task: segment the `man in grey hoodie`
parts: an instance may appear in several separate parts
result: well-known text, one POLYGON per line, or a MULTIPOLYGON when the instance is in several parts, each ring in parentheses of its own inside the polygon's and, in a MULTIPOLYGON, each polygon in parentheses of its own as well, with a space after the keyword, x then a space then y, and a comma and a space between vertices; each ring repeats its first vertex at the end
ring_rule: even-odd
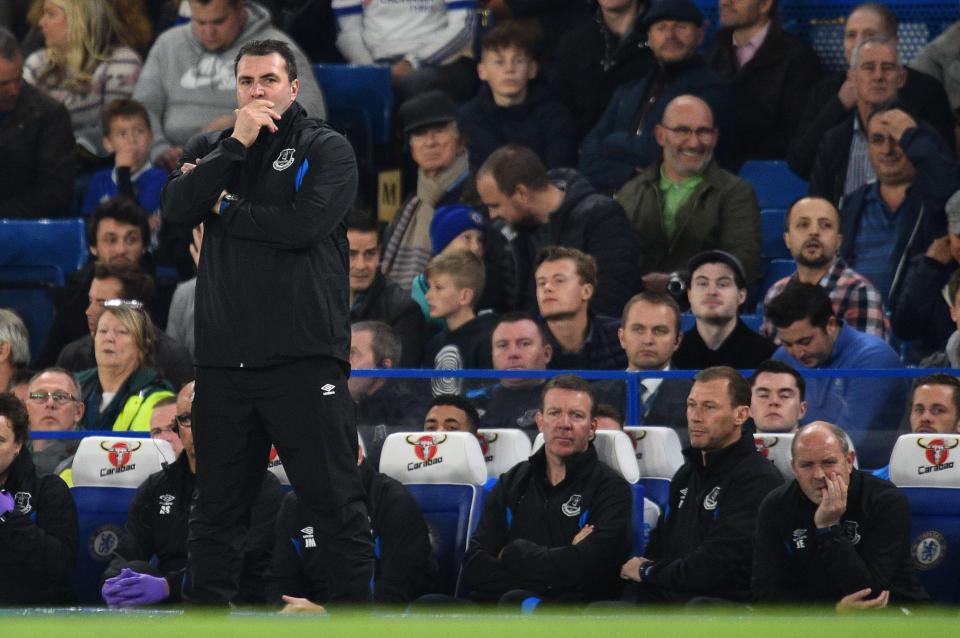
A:
MULTIPOLYGON (((174 27, 162 33, 151 48, 134 91, 134 98, 146 105, 155 137, 150 154, 153 163, 169 170, 177 166, 185 143, 196 133, 233 127, 236 104, 236 86, 234 60, 239 49, 251 40, 277 39, 288 43, 294 51, 298 67, 307 70, 312 68, 309 60, 290 38, 272 25, 269 11, 252 0, 190 0, 191 23, 174 27)), ((298 102, 313 117, 325 119, 326 111, 323 95, 311 71, 301 74, 298 102)))

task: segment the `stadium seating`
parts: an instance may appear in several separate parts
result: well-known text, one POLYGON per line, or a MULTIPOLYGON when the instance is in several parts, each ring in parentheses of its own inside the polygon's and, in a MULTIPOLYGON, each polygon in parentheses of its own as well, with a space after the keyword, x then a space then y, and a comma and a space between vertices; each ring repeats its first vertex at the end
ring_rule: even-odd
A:
POLYGON ((899 437, 892 452, 890 466, 890 480, 902 489, 909 500, 912 517, 912 555, 918 578, 935 602, 953 604, 960 602, 960 480, 960 435, 907 434, 899 437))
POLYGON ((375 162, 375 146, 389 144, 392 134, 391 123, 393 103, 390 68, 383 65, 316 64, 313 68, 315 76, 324 93, 328 114, 328 120, 349 138, 365 166, 372 167, 375 162))
POLYGON ((497 479, 502 474, 510 469, 519 462, 527 460, 531 453, 531 444, 528 437, 523 431, 515 429, 479 429, 478 437, 486 464, 488 481, 497 479))
POLYGON ((479 520, 481 501, 481 487, 487 479, 487 471, 480 445, 476 437, 470 433, 458 432, 435 433, 434 432, 392 433, 383 444, 380 460, 380 471, 403 483, 419 503, 429 527, 434 556, 439 567, 437 594, 457 595, 459 586, 460 568, 469 538, 479 520))
POLYGON ((785 480, 789 481, 793 479, 794 475, 791 465, 792 458, 791 449, 794 434, 772 433, 756 433, 753 438, 758 452, 773 463, 785 480))
POLYGON ((71 493, 77 507, 80 533, 74 583, 75 591, 81 603, 100 603, 100 579, 116 548, 127 518, 129 506, 138 486, 148 477, 176 458, 169 443, 163 440, 144 438, 91 436, 82 439, 73 461, 71 493))
POLYGON ((785 161, 779 160, 751 160, 744 163, 739 172, 740 177, 750 182, 756 193, 760 209, 779 209, 786 210, 793 201, 807 193, 807 183, 792 172, 785 161))
POLYGON ((796 262, 792 259, 774 259, 765 264, 765 269, 764 278, 762 286, 762 296, 766 295, 768 290, 778 281, 783 278, 792 275, 796 269, 796 262))
POLYGON ((53 310, 52 292, 55 287, 63 286, 70 274, 83 266, 88 256, 83 219, 44 219, 38 220, 0 219, 0 307, 13 309, 23 318, 29 332, 31 353, 39 352, 52 322, 53 310))
POLYGON ((761 212, 761 256, 764 260, 787 259, 793 259, 783 240, 786 208, 763 208, 761 212))
POLYGON ((624 431, 629 436, 633 445, 635 458, 638 466, 639 482, 645 489, 645 496, 660 508, 664 508, 669 501, 669 486, 674 474, 684 463, 680 438, 671 427, 641 426, 624 427, 624 431))

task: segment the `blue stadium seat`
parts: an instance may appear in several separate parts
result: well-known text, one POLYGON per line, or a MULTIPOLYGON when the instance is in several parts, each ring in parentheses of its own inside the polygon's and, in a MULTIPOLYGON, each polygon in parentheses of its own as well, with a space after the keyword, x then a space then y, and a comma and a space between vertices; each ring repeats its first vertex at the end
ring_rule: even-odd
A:
POLYGON ((793 259, 774 259, 766 264, 762 287, 761 302, 768 291, 777 281, 794 273, 796 269, 796 265, 793 259))
POLYGON ((786 215, 786 208, 763 208, 761 212, 761 257, 765 259, 790 259, 791 255, 783 240, 785 215, 786 215))
POLYGON ((46 219, 36 220, 0 219, 0 307, 12 308, 23 318, 30 334, 31 353, 37 353, 44 342, 52 320, 53 310, 52 290, 56 287, 63 286, 68 276, 85 264, 88 255, 83 219, 46 219))
POLYGON ((391 434, 384 442, 380 459, 380 471, 403 483, 420 505, 429 528, 434 557, 439 567, 436 593, 455 595, 459 593, 461 566, 468 542, 479 520, 482 492, 481 488, 487 479, 487 471, 480 445, 476 437, 469 433, 459 432, 438 433, 413 432, 391 434))
POLYGON ((785 161, 777 160, 752 160, 744 163, 739 173, 740 177, 750 182, 755 190, 760 208, 776 208, 786 210, 793 201, 807 193, 807 182, 797 176, 790 170, 785 161))
POLYGON ((909 500, 912 517, 912 555, 918 578, 934 602, 948 604, 960 603, 960 476, 960 435, 905 434, 898 439, 892 452, 890 466, 890 480, 902 489, 909 500))
POLYGON ((78 558, 74 578, 74 589, 80 603, 102 603, 100 592, 100 579, 116 548, 128 516, 128 508, 140 483, 153 473, 161 470, 163 462, 175 460, 172 448, 166 441, 141 438, 89 436, 82 440, 73 461, 71 494, 77 506, 79 526, 78 558))
POLYGON ((387 144, 391 141, 393 98, 389 66, 378 65, 323 64, 316 64, 313 68, 315 76, 324 93, 329 122, 343 131, 368 166, 374 165, 374 146, 387 144))
POLYGON ((639 474, 638 483, 644 486, 646 497, 662 509, 669 503, 669 486, 675 472, 682 466, 684 461, 681 451, 681 442, 676 432, 671 427, 645 426, 633 426, 623 428, 632 441, 639 474))

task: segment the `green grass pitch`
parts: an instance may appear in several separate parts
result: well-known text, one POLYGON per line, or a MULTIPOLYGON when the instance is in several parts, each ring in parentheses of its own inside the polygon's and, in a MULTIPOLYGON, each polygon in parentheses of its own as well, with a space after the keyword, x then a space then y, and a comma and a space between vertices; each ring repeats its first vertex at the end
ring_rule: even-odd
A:
POLYGON ((0 611, 0 629, 3 637, 30 638, 52 637, 65 638, 175 638, 186 637, 213 638, 281 638, 285 637, 360 638, 424 638, 596 638, 609 636, 619 638, 692 638, 704 636, 734 636, 748 638, 894 637, 901 638, 960 637, 960 613, 955 609, 926 609, 908 614, 892 609, 886 611, 838 616, 831 611, 685 612, 648 610, 614 615, 545 613, 529 616, 484 613, 403 614, 335 613, 328 616, 284 616, 260 613, 237 613, 233 614, 93 611, 48 613, 38 610, 24 613, 13 610, 0 611))

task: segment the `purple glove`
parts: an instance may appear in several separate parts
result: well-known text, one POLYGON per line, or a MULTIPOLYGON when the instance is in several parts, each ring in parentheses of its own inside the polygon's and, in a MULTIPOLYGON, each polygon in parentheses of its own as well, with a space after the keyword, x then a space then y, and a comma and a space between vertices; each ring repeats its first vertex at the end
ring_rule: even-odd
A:
POLYGON ((15 500, 6 490, 0 490, 0 516, 14 510, 15 506, 15 500))
POLYGON ((128 606, 154 604, 167 599, 169 595, 169 588, 166 579, 136 572, 128 568, 124 568, 120 574, 105 581, 102 590, 103 599, 111 606, 128 606))

